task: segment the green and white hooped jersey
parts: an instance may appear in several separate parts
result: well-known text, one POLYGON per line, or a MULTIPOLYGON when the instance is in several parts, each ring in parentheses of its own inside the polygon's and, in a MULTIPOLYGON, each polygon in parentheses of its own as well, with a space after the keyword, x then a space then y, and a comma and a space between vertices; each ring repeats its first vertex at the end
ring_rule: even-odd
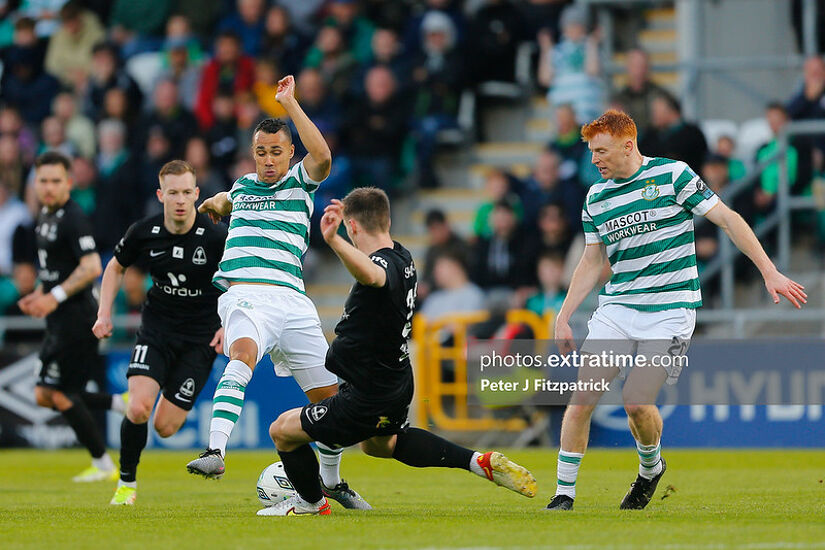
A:
POLYGON ((302 258, 308 246, 310 219, 314 207, 313 194, 320 184, 309 177, 302 160, 294 165, 281 180, 274 184, 260 183, 255 173, 246 174, 236 181, 229 192, 232 208, 228 235, 223 255, 212 283, 225 291, 231 282, 265 283, 286 286, 304 294, 304 284, 302 276, 302 258))
POLYGON ((693 215, 704 215, 719 202, 718 196, 683 162, 664 158, 643 157, 643 163, 638 172, 627 179, 598 180, 590 189, 584 204, 582 218, 586 244, 604 243, 613 274, 610 280, 600 292, 599 305, 614 303, 642 311, 660 311, 678 308, 699 308, 702 303, 695 252, 693 215))

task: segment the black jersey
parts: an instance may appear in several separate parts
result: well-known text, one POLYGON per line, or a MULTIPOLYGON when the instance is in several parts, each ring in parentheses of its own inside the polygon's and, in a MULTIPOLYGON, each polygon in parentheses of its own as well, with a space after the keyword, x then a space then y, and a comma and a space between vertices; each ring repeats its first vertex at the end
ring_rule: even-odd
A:
MULTIPOLYGON (((35 230, 39 270, 38 277, 45 292, 49 292, 56 286, 66 280, 79 264, 81 258, 86 255, 97 252, 90 222, 78 204, 70 199, 61 207, 51 212, 44 206, 39 213, 35 230)), ((74 334, 88 336, 96 319, 97 302, 92 293, 92 284, 71 296, 47 317, 47 326, 49 331, 70 336, 74 334)))
POLYGON ((168 332, 198 340, 212 337, 221 324, 217 312, 217 300, 221 292, 210 282, 222 255, 227 234, 227 227, 222 224, 213 224, 206 215, 198 214, 192 228, 185 234, 172 234, 165 228, 163 214, 158 214, 134 223, 115 247, 114 256, 122 266, 134 265, 144 271, 148 271, 154 283, 150 289, 143 307, 142 324, 157 330, 168 332))
POLYGON ((355 283, 346 301, 343 315, 335 329, 336 337, 332 344, 328 355, 327 368, 348 382, 360 396, 377 400, 391 400, 401 393, 409 391, 412 378, 408 346, 417 288, 417 278, 414 264, 409 251, 395 241, 393 248, 385 248, 370 254, 370 260, 386 271, 386 284, 380 288, 355 283))

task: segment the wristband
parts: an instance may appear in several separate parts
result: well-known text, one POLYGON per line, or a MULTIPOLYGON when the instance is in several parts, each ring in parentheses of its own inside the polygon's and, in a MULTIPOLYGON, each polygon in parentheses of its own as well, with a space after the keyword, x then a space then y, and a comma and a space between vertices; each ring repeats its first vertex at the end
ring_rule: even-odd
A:
POLYGON ((51 289, 50 294, 57 300, 58 304, 63 303, 68 297, 68 296, 64 289, 59 285, 57 285, 51 289))

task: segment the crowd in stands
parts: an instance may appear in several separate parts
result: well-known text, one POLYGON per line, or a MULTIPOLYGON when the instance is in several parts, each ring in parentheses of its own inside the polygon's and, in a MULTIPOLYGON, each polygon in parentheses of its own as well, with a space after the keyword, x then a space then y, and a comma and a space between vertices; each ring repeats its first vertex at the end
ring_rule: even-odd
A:
MULTIPOLYGON (((569 0, 152 0, 0 0, 0 312, 14 313, 16 298, 34 286, 31 228, 37 207, 31 183, 34 156, 52 148, 73 158, 74 198, 91 217, 104 260, 131 222, 161 210, 154 196, 159 167, 172 158, 184 158, 196 168, 202 198, 229 188, 234 179, 255 169, 249 151, 254 126, 262 119, 286 114, 274 98, 279 78, 295 74, 299 101, 329 142, 335 159, 329 179, 316 195, 316 215, 331 198, 368 183, 390 191, 444 186, 434 168, 440 133, 456 127, 461 92, 489 80, 515 82, 517 49, 525 41, 537 45, 535 84, 546 91, 553 110, 554 137, 535 160, 530 174, 520 178, 504 169, 491 169, 485 180, 485 200, 474 219, 472 235, 458 236, 450 227, 447 213, 435 211, 426 217, 431 244, 422 271, 422 294, 425 313, 455 302, 471 310, 484 307, 485 292, 507 288, 512 305, 539 311, 557 308, 581 250, 581 206, 588 188, 598 178, 579 128, 610 106, 627 111, 637 122, 642 153, 684 160, 717 191, 741 177, 755 160, 772 162, 751 191, 736 203, 752 222, 764 218, 772 210, 778 183, 777 140, 765 144, 755 158, 737 159, 735 135, 708 144, 698 125, 684 119, 678 99, 651 80, 648 55, 638 48, 627 53, 627 85, 613 90, 604 73, 600 34, 586 10, 569 0)), ((804 84, 785 102, 768 105, 765 115, 774 137, 789 120, 825 118, 825 61, 813 56, 804 65, 804 84)), ((810 179, 823 172, 824 138, 795 138, 786 163, 796 193, 810 193, 810 179)), ((717 254, 716 234, 707 231, 697 248, 704 263, 717 254)), ((123 299, 130 309, 138 306, 141 286, 136 278, 123 299)), ((296 159, 305 154, 296 140, 296 159)))

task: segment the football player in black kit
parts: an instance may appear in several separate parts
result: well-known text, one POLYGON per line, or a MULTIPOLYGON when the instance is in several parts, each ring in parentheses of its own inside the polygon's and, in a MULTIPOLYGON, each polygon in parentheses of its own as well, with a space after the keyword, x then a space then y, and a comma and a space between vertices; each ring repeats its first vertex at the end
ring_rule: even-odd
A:
POLYGON ((408 344, 416 294, 416 272, 410 253, 390 236, 390 213, 388 196, 378 188, 359 188, 327 207, 321 221, 322 236, 356 280, 345 305, 343 315, 335 330, 336 336, 326 356, 326 368, 343 379, 337 394, 319 402, 285 412, 269 428, 287 475, 299 495, 257 511, 260 516, 329 515, 330 508, 320 485, 318 461, 308 443, 318 441, 335 448, 359 443, 367 455, 395 459, 413 467, 448 467, 465 469, 528 497, 535 497, 537 486, 531 473, 497 452, 480 453, 461 447, 424 430, 409 427, 407 416, 413 393, 413 375, 409 357, 408 344), (342 220, 352 244, 347 243, 337 232, 342 220))
POLYGON ((129 399, 127 411, 121 426, 120 478, 117 489, 110 503, 114 505, 133 505, 136 498, 136 473, 140 455, 147 442, 149 417, 155 407, 154 428, 161 437, 169 437, 178 431, 209 376, 217 351, 221 350, 223 333, 217 311, 218 288, 212 285, 211 280, 223 252, 228 229, 222 224, 213 224, 208 217, 197 213, 195 206, 199 193, 193 168, 183 160, 173 160, 164 165, 159 172, 158 200, 163 204, 163 213, 139 221, 130 227, 116 247, 113 259, 108 263, 103 277, 100 305, 93 331, 98 338, 107 338, 112 332, 112 306, 126 267, 137 264, 148 269, 154 283, 144 304, 141 323, 128 371, 129 399), (162 388, 162 397, 156 400, 162 388))
POLYGON ((92 465, 72 479, 78 483, 116 479, 114 463, 105 451, 104 439, 89 409, 112 409, 122 413, 125 409, 124 396, 85 392, 86 385, 95 369, 101 366, 98 343, 91 332, 97 304, 92 292, 92 284, 101 272, 101 263, 89 222, 79 205, 70 199, 71 184, 69 159, 57 152, 46 152, 35 159, 35 190, 42 207, 37 219, 36 232, 40 285, 17 303, 23 313, 38 318, 46 318, 47 330, 40 356, 42 366, 35 389, 37 405, 58 410, 74 431, 78 440, 92 455, 92 465))

